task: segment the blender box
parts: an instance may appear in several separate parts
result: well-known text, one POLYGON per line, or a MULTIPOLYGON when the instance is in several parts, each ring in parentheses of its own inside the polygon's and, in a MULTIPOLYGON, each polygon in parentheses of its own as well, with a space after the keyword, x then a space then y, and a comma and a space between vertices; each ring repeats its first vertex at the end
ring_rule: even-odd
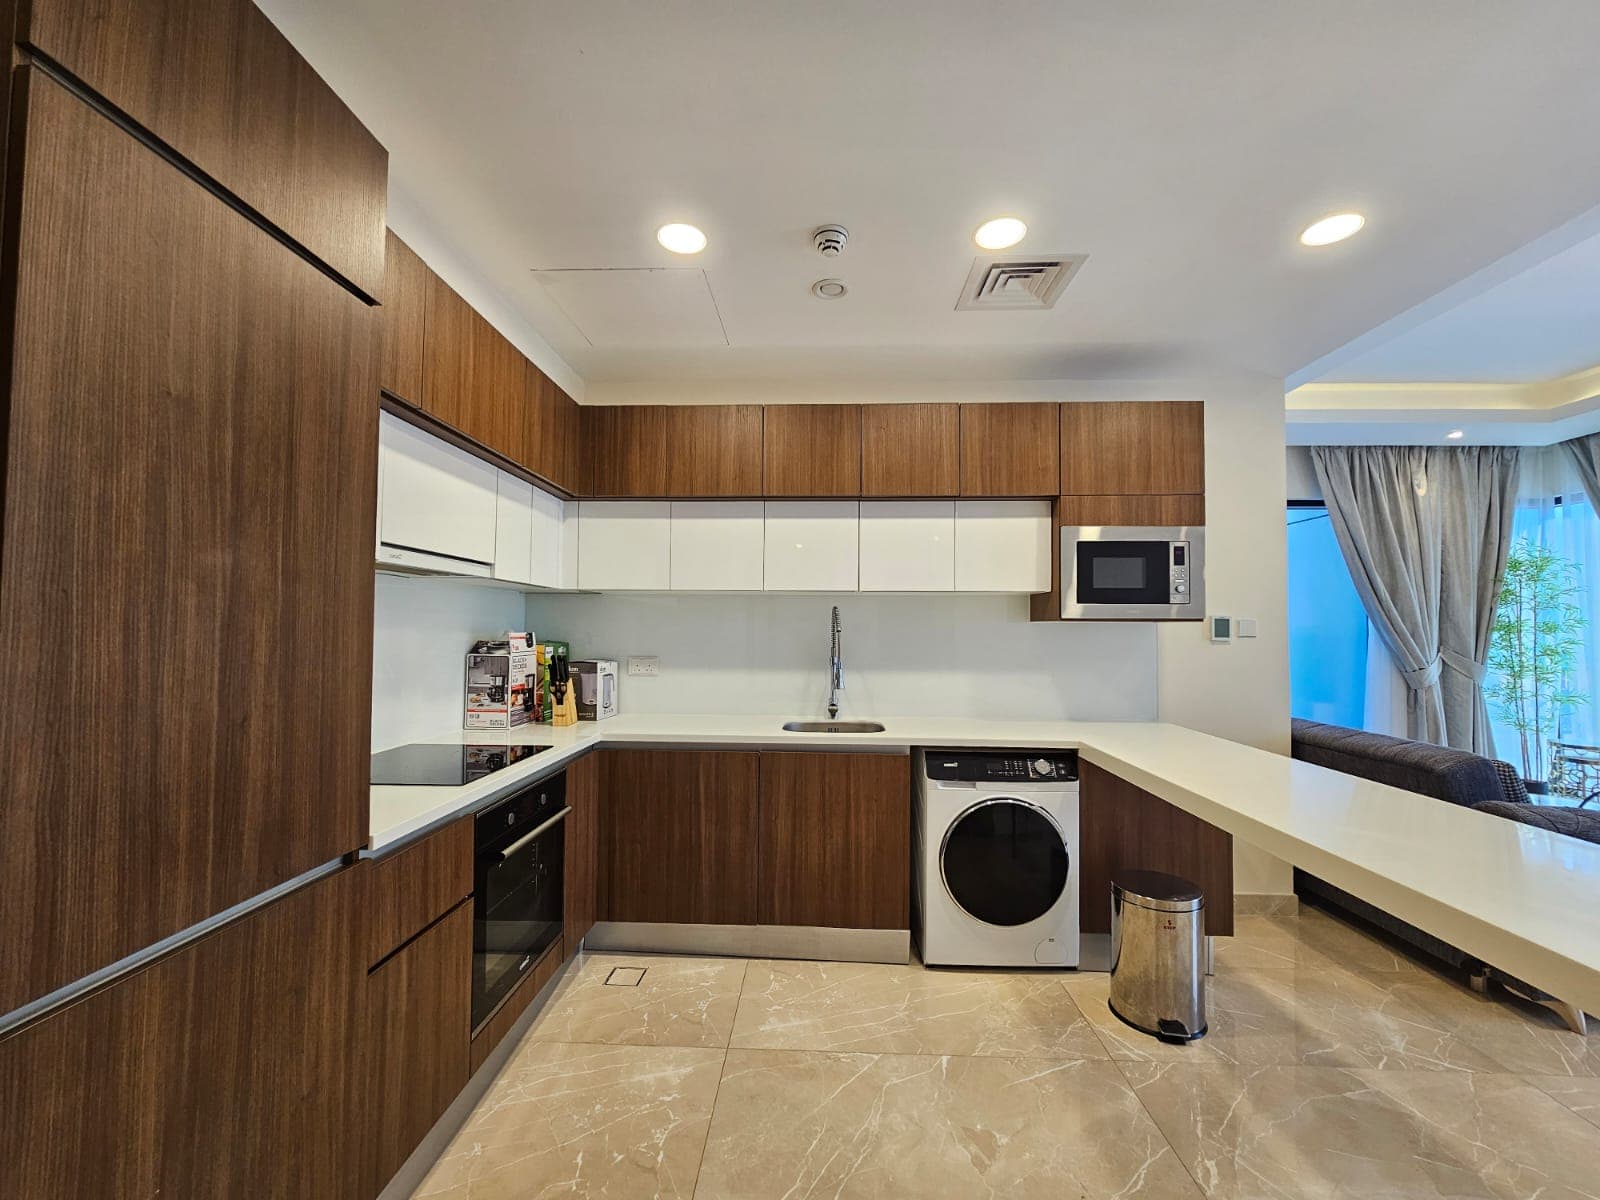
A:
POLYGON ((536 649, 529 633, 510 632, 502 639, 476 642, 466 657, 465 707, 464 728, 471 730, 509 730, 536 720, 538 665, 536 649))
POLYGON ((570 663, 573 686, 577 688, 576 704, 578 720, 597 720, 615 716, 618 711, 618 663, 613 660, 577 660, 570 663))

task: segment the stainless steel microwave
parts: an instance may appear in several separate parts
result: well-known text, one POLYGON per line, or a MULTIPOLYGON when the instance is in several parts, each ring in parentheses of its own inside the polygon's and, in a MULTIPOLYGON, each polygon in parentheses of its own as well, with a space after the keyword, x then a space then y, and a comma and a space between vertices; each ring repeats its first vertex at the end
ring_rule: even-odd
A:
POLYGON ((1198 620, 1204 617, 1204 527, 1157 527, 1065 526, 1060 529, 1060 584, 1063 619, 1102 620, 1198 620))

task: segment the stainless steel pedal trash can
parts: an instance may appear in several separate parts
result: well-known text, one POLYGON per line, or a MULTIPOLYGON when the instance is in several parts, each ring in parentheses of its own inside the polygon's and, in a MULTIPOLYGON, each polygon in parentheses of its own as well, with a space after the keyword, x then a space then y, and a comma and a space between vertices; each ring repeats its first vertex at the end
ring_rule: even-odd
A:
POLYGON ((1124 1023, 1167 1042, 1187 1043, 1207 1033, 1204 950, 1204 897, 1198 886, 1180 877, 1155 871, 1129 870, 1116 872, 1112 880, 1110 1009, 1124 1023))

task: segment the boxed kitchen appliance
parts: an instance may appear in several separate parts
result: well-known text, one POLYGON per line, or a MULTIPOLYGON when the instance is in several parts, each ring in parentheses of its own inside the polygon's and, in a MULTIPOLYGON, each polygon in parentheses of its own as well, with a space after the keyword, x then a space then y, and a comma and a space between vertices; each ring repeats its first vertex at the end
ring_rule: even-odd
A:
POLYGON ((618 663, 614 660, 577 660, 570 663, 574 683, 577 689, 577 715, 579 720, 597 720, 615 716, 618 711, 618 663))
POLYGON ((504 639, 476 642, 466 657, 465 710, 464 727, 470 730, 486 729, 509 730, 534 721, 536 717, 538 671, 537 653, 529 633, 509 632, 504 639))

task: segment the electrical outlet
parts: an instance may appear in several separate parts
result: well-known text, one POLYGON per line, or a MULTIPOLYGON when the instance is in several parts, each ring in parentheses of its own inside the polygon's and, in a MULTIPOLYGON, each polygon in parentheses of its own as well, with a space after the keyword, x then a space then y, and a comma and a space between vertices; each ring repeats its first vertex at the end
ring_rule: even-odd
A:
POLYGON ((627 660, 627 676, 648 676, 653 677, 659 675, 659 658, 655 656, 630 656, 627 660))

